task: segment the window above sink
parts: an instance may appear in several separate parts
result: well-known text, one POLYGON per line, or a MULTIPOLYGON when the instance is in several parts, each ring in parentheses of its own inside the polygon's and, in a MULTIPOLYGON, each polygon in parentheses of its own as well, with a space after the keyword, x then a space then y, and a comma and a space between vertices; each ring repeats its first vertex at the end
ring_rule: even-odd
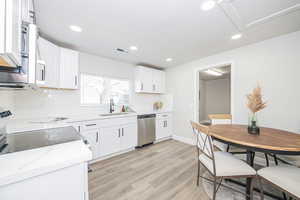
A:
POLYGON ((129 105, 130 87, 130 81, 125 79, 121 79, 104 77, 100 76, 85 74, 81 74, 81 105, 98 105, 109 104, 110 99, 113 98, 115 104, 120 105, 129 105))

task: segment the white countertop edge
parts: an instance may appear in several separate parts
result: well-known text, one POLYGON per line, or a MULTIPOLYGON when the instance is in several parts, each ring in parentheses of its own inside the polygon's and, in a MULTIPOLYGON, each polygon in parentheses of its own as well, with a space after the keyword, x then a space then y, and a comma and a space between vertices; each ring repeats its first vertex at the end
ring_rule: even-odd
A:
MULTIPOLYGON (((18 154, 21 156, 26 156, 26 154, 34 153, 38 153, 40 151, 44 151, 45 156, 41 160, 37 161, 37 168, 34 167, 34 161, 25 165, 31 166, 27 169, 19 169, 21 170, 11 169, 11 171, 7 168, 3 170, 0 169, 0 187, 18 182, 23 181, 27 179, 46 174, 65 168, 78 164, 90 161, 92 158, 92 153, 85 144, 81 141, 75 141, 73 142, 65 143, 31 150, 27 151, 18 152, 10 154, 1 155, 0 158, 2 157, 1 162, 2 166, 5 164, 5 160, 9 160, 10 162, 14 162, 13 159, 18 160, 18 154), (47 155, 49 152, 52 153, 49 157, 62 156, 64 152, 65 145, 70 146, 69 152, 72 152, 72 155, 64 155, 64 162, 60 162, 61 158, 58 159, 49 165, 43 167, 43 161, 49 161, 47 155), (74 155, 79 155, 75 157, 74 155)), ((24 163, 21 164, 24 165, 24 163)))
POLYGON ((97 115, 86 115, 74 117, 70 117, 70 119, 63 121, 66 123, 72 123, 88 121, 97 120, 111 119, 120 118, 124 118, 133 117, 137 116, 137 113, 134 112, 132 113, 121 115, 104 116, 101 116, 101 114, 97 115))
POLYGON ((174 111, 168 110, 159 110, 155 111, 137 111, 137 115, 141 115, 152 114, 158 114, 167 113, 171 113, 174 111))

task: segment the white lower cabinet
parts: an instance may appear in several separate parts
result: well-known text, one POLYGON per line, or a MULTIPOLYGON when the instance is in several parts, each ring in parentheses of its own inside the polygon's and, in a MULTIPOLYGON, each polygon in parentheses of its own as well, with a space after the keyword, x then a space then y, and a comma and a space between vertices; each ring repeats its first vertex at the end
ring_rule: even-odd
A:
POLYGON ((115 153, 121 151, 128 150, 126 149, 134 148, 137 144, 137 126, 135 123, 131 124, 130 124, 114 127, 101 128, 100 131, 100 156, 104 156, 115 153))
POLYGON ((100 156, 103 156, 118 152, 119 150, 120 152, 120 143, 121 131, 119 127, 108 127, 106 128, 101 128, 100 133, 100 140, 99 147, 100 151, 99 152, 100 156))
POLYGON ((68 167, 38 176, 33 177, 28 179, 11 184, 0 187, 0 199, 3 200, 68 200, 88 200, 88 186, 87 167, 87 163, 82 163, 68 167))
POLYGON ((133 148, 137 146, 137 117, 130 117, 126 118, 117 118, 100 120, 83 122, 72 125, 78 129, 80 133, 88 142, 92 151, 94 160, 112 154, 133 148))
POLYGON ((99 135, 99 130, 97 129, 93 129, 95 130, 88 130, 84 132, 84 137, 88 142, 93 155, 93 159, 97 158, 98 156, 99 158, 99 150, 98 145, 100 136, 99 135))
POLYGON ((169 137, 172 135, 172 117, 170 113, 164 113, 162 114, 157 114, 156 119, 156 140, 158 140, 169 137))
POLYGON ((121 150, 124 150, 132 148, 137 146, 137 124, 130 124, 123 126, 121 130, 121 140, 120 144, 121 150))

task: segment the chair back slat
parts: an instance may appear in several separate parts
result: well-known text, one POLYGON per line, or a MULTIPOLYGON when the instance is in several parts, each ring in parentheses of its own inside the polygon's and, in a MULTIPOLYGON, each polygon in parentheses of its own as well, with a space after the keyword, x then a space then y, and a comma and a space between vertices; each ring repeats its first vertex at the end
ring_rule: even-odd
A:
POLYGON ((208 157, 211 159, 214 159, 212 139, 209 133, 209 127, 195 122, 191 121, 191 124, 194 134, 196 134, 197 138, 197 148, 208 157))
POLYGON ((211 124, 213 125, 220 124, 231 124, 232 122, 232 116, 229 114, 212 114, 214 115, 209 115, 209 119, 211 120, 211 124))

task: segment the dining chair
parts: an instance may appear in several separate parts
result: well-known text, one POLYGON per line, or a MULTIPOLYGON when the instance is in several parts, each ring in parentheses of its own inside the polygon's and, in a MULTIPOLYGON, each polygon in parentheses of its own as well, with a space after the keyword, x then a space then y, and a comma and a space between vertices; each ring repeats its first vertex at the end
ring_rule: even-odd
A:
MULTIPOLYGON (((232 116, 229 114, 212 114, 208 116, 211 121, 212 126, 213 125, 220 124, 231 124, 232 122, 232 116)), ((227 152, 229 151, 230 145, 226 144, 216 140, 213 140, 213 142, 214 146, 218 148, 218 149, 222 151, 227 152)))
MULTIPOLYGON (((228 186, 222 184, 223 179, 230 178, 252 178, 256 177, 256 171, 245 162, 235 157, 231 154, 227 152, 219 151, 214 151, 214 148, 212 138, 209 132, 209 127, 200 124, 192 121, 191 122, 192 129, 197 138, 197 155, 198 165, 197 182, 197 186, 199 186, 199 181, 200 177, 208 181, 213 183, 213 200, 217 199, 216 198, 216 194, 220 186, 228 188, 236 192, 245 194, 237 190, 228 186), (212 175, 213 179, 212 180, 201 175, 200 171, 202 166, 212 175)), ((251 191, 250 196, 252 200, 252 193, 251 191)))
POLYGON ((288 199, 294 199, 299 200, 300 198, 300 191, 299 187, 300 181, 300 168, 294 166, 286 165, 281 165, 279 166, 275 166, 263 168, 257 171, 258 177, 259 175, 259 180, 261 187, 261 199, 263 200, 264 198, 263 187, 262 183, 265 182, 270 184, 276 187, 281 190, 282 190, 282 192, 289 195, 291 197, 288 199))

